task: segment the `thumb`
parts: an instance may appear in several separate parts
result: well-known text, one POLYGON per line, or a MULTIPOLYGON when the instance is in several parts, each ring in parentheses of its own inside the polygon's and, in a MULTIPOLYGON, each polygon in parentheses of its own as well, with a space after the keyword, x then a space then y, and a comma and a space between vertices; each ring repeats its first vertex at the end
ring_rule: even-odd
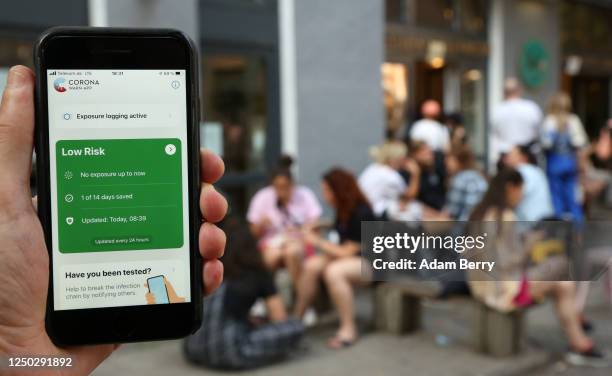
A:
POLYGON ((178 298, 178 296, 172 285, 166 277, 164 277, 164 281, 169 297, 173 299, 176 298, 178 298))
POLYGON ((10 69, 5 90, 0 105, 0 177, 0 207, 13 207, 28 204, 22 207, 32 207, 29 186, 31 171, 34 125, 34 74, 30 69, 24 66, 15 66, 10 69))

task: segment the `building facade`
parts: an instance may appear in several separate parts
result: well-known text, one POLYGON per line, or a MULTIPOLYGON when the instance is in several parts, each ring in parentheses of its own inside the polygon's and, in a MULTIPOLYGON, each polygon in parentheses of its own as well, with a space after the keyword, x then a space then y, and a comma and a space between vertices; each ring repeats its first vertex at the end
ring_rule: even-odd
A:
POLYGON ((51 2, 42 2, 34 0, 25 0, 3 4, 3 10, 0 14, 0 93, 5 85, 7 68, 17 64, 32 66, 33 56, 33 45, 39 34, 49 27, 60 25, 70 26, 88 24, 87 2, 72 2, 68 0, 62 0, 51 2))
POLYGON ((551 95, 562 88, 572 94, 576 110, 593 137, 607 118, 612 117, 612 0, 332 0, 157 0, 135 1, 90 0, 86 2, 23 0, 6 4, 0 16, 0 83, 8 67, 15 64, 31 65, 33 43, 40 32, 53 25, 131 26, 136 27, 173 27, 183 30, 195 40, 201 55, 201 143, 224 156, 228 170, 219 187, 230 197, 233 210, 243 214, 254 191, 266 183, 268 173, 283 152, 295 156, 297 180, 317 190, 321 174, 331 166, 343 166, 357 173, 368 163, 368 148, 390 135, 401 138, 418 115, 419 105, 426 99, 438 99, 447 113, 458 112, 463 115, 471 143, 483 161, 488 153, 488 115, 502 99, 503 79, 517 76, 526 87, 526 95, 545 108, 551 95))
POLYGON ((509 77, 517 77, 525 88, 525 96, 535 101, 545 110, 552 95, 561 89, 570 93, 574 103, 574 109, 583 120, 590 136, 594 137, 612 114, 611 104, 612 76, 611 66, 612 40, 609 36, 612 31, 612 2, 591 0, 433 0, 429 1, 409 0, 385 0, 385 35, 386 53, 383 74, 387 129, 396 136, 401 136, 418 115, 418 107, 425 99, 435 99, 441 102, 446 113, 458 112, 463 114, 471 145, 483 161, 489 153, 488 118, 494 107, 503 100, 503 81, 509 77))
POLYGON ((382 70, 385 94, 385 103, 389 133, 401 138, 405 136, 410 124, 418 118, 420 105, 428 99, 434 99, 441 103, 445 113, 461 113, 465 120, 471 143, 477 154, 482 155, 486 152, 486 139, 487 65, 489 54, 489 46, 487 38, 488 4, 486 0, 439 1, 400 0, 387 0, 385 14, 386 23, 385 34, 385 63, 382 70))

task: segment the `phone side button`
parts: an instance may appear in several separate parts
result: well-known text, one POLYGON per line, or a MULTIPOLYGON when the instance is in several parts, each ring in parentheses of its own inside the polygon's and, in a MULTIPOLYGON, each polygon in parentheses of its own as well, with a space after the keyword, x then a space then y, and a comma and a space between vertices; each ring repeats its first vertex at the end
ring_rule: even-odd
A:
POLYGON ((113 322, 113 334, 120 339, 125 340, 129 340, 133 336, 137 329, 137 322, 134 318, 129 315, 119 313, 115 315, 113 322))

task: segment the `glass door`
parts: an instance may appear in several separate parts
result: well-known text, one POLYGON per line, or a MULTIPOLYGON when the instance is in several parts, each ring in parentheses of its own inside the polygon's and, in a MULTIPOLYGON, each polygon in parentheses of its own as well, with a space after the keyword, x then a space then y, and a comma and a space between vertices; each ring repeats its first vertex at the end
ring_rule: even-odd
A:
POLYGON ((591 139, 598 137, 600 130, 606 123, 609 116, 610 92, 610 80, 606 77, 600 77, 578 76, 573 79, 572 86, 572 97, 574 110, 583 122, 586 131, 591 139))
POLYGON ((486 114, 486 90, 485 71, 483 67, 478 65, 462 70, 460 89, 460 107, 463 117, 469 144, 478 158, 484 161, 487 153, 486 114))
POLYGON ((280 146, 277 64, 273 53, 266 51, 215 49, 207 48, 202 60, 201 129, 201 144, 222 156, 226 165, 226 175, 218 185, 228 198, 231 212, 241 215, 245 213, 250 199, 255 190, 265 183, 267 172, 279 156, 280 146))

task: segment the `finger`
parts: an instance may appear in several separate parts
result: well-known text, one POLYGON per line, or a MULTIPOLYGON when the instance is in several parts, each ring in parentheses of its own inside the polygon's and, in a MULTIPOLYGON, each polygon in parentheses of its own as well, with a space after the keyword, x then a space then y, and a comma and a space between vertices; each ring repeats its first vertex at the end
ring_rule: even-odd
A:
POLYGON ((168 278, 164 277, 164 283, 166 288, 169 295, 173 296, 177 296, 177 295, 172 285, 167 279, 168 278))
POLYGON ((37 210, 37 196, 33 196, 35 197, 32 197, 32 203, 34 210, 37 210))
POLYGON ((225 166, 223 161, 221 158, 211 151, 203 148, 200 152, 201 166, 201 181, 207 183, 212 184, 219 180, 222 176, 225 170, 225 166))
POLYGON ((17 204, 30 206, 30 191, 29 186, 31 170, 34 126, 34 74, 29 68, 22 66, 14 66, 9 72, 6 85, 0 105, 0 176, 9 177, 0 180, 0 200, 3 204, 12 205, 17 204))
POLYGON ((215 291, 220 285, 222 281, 223 277, 223 264, 218 260, 209 260, 204 263, 203 270, 203 279, 205 294, 208 295, 215 291))
POLYGON ((153 294, 151 293, 146 293, 145 295, 146 303, 150 305, 155 304, 155 298, 153 294))
POLYGON ((200 199, 200 206, 203 216, 207 222, 218 222, 222 220, 227 212, 228 204, 225 198, 218 192, 215 189, 211 184, 203 184, 200 199))
POLYGON ((210 260, 217 259, 223 256, 226 242, 226 234, 221 229, 214 225, 209 223, 205 223, 200 227, 199 240, 199 247, 202 257, 206 260, 210 260))

